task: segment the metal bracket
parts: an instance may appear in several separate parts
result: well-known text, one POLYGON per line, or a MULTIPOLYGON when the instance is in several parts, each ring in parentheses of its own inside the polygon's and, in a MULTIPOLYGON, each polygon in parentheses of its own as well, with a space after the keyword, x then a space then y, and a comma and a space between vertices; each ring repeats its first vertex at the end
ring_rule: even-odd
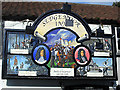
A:
POLYGON ((69 3, 67 1, 64 5, 63 3, 63 7, 62 10, 66 12, 71 12, 71 5, 67 4, 69 3))

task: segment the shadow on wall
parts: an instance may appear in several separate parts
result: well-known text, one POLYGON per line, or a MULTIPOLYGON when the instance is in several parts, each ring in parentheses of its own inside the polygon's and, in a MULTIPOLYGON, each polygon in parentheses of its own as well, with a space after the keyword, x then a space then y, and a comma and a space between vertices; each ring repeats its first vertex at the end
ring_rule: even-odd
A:
POLYGON ((83 85, 84 87, 84 85, 87 86, 99 86, 97 85, 104 86, 113 86, 113 85, 112 81, 111 83, 107 81, 104 81, 104 84, 102 80, 100 81, 101 80, 97 81, 89 80, 91 81, 83 80, 34 80, 36 79, 32 80, 26 80, 28 79, 24 80, 17 79, 11 80, 13 79, 8 79, 7 82, 7 86, 36 86, 40 87, 38 86, 43 87, 54 87, 69 86, 74 86, 72 87, 77 86, 83 85))
POLYGON ((34 90, 32 89, 37 90, 63 90, 60 88, 4 88, 0 90, 34 90))

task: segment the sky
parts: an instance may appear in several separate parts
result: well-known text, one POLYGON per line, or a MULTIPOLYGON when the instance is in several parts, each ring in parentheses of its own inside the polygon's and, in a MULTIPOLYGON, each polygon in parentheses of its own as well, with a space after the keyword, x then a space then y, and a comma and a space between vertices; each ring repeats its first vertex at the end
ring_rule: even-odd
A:
POLYGON ((71 32, 67 30, 63 29, 57 29, 55 30, 50 32, 47 36, 47 41, 44 43, 54 45, 57 43, 60 43, 60 38, 64 39, 62 40, 72 41, 77 37, 71 32))
POLYGON ((112 5, 113 2, 117 2, 120 1, 120 0, 31 0, 34 1, 40 1, 47 2, 45 1, 54 2, 69 2, 76 3, 89 4, 93 4, 106 5, 112 5))
POLYGON ((106 65, 111 66, 112 64, 112 58, 102 58, 93 57, 92 59, 94 63, 95 63, 100 67, 104 67, 104 62, 108 59, 108 64, 106 65))

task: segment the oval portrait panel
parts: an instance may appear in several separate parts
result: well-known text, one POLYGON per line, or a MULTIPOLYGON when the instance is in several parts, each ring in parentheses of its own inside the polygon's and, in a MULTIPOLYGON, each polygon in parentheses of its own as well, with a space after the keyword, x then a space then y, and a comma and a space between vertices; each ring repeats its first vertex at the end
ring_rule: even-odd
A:
POLYGON ((91 59, 89 58, 91 58, 89 49, 83 46, 80 46, 76 47, 74 54, 74 58, 77 64, 79 64, 81 66, 85 66, 89 64, 91 59))
POLYGON ((48 62, 50 58, 50 52, 49 48, 45 45, 38 45, 38 46, 34 48, 33 53, 33 59, 35 63, 42 65, 48 62))

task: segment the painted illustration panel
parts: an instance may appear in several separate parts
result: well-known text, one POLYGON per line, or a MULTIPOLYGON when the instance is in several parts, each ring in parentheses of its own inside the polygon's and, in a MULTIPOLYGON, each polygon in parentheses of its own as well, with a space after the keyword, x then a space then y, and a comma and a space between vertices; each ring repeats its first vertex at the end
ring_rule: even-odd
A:
POLYGON ((91 51, 92 55, 97 56, 112 56, 112 49, 111 38, 101 38, 95 37, 91 37, 91 40, 83 42, 83 44, 89 47, 91 51))
POLYGON ((33 61, 32 62, 31 56, 25 55, 8 55, 7 60, 7 74, 12 74, 10 75, 14 74, 18 74, 19 72, 26 71, 35 71, 36 72, 36 76, 39 75, 48 75, 48 71, 47 67, 43 66, 36 65, 33 61))
POLYGON ((46 34, 47 40, 47 41, 43 43, 45 44, 50 48, 51 54, 51 58, 49 64, 48 62, 48 67, 51 68, 74 68, 76 65, 73 58, 73 53, 75 46, 77 46, 79 43, 76 42, 77 35, 76 37, 75 33, 65 29, 57 29, 53 30, 46 34))
POLYGON ((78 67, 76 71, 76 75, 79 76, 95 77, 112 76, 113 76, 113 67, 112 58, 107 58, 93 57, 90 64, 88 66, 84 67, 78 67))
POLYGON ((27 34, 20 32, 16 33, 18 32, 15 33, 9 32, 8 37, 8 53, 17 54, 27 54, 31 53, 33 47, 33 43, 32 45, 31 41, 33 39, 32 35, 27 34))
POLYGON ((36 46, 33 52, 33 61, 37 64, 42 65, 47 63, 48 61, 49 63, 50 55, 50 51, 48 47, 46 45, 42 44, 37 46, 36 46))
POLYGON ((81 45, 78 46, 75 48, 74 57, 76 63, 81 66, 85 66, 89 64, 91 61, 91 57, 90 52, 87 47, 83 46, 79 46, 81 45))

